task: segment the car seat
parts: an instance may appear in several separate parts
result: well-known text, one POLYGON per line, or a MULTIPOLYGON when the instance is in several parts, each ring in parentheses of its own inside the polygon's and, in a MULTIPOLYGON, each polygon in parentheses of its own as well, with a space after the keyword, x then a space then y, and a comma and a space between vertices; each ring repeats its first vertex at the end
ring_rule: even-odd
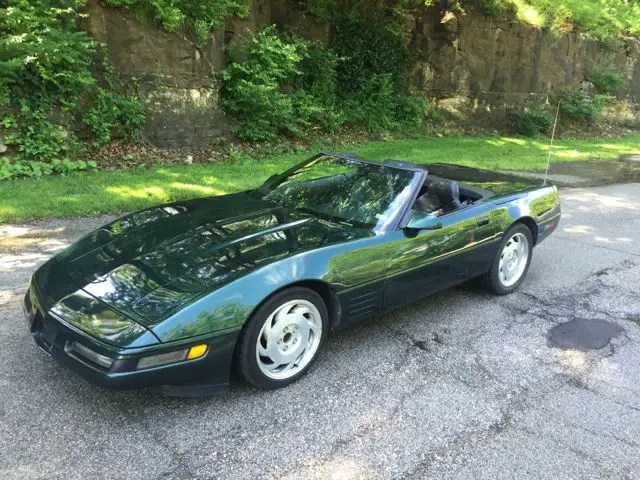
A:
POLYGON ((436 214, 444 213, 455 210, 461 206, 459 186, 457 182, 440 180, 433 179, 430 184, 426 187, 426 192, 422 193, 416 200, 414 204, 414 209, 436 214))

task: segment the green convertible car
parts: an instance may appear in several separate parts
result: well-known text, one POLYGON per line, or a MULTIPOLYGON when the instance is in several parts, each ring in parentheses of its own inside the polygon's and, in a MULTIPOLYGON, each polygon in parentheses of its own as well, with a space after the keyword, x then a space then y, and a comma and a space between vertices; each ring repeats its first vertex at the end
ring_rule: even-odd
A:
POLYGON ((265 389, 288 385, 305 373, 316 359, 330 329, 348 325, 475 277, 483 277, 488 288, 499 295, 513 292, 525 278, 534 248, 557 227, 561 214, 557 188, 527 178, 447 164, 417 165, 398 161, 370 162, 348 154, 321 153, 278 175, 272 176, 256 190, 221 196, 174 202, 130 214, 94 231, 49 260, 33 274, 24 302, 30 332, 40 347, 79 375, 101 386, 124 389, 159 386, 170 395, 204 395, 227 387, 232 367, 251 384, 265 389))

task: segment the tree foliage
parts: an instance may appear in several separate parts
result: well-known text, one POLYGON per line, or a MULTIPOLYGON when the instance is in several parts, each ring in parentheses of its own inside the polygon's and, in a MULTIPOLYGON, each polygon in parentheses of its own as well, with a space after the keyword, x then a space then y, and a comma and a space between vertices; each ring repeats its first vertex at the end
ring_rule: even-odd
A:
POLYGON ((238 122, 233 131, 242 138, 253 140, 273 140, 278 134, 301 135, 306 127, 319 127, 328 131, 336 130, 344 123, 365 127, 374 133, 402 126, 419 126, 429 117, 432 121, 438 119, 423 98, 411 96, 408 87, 405 45, 383 26, 361 22, 349 22, 339 29, 330 48, 324 49, 320 44, 307 41, 290 33, 280 33, 272 26, 251 37, 245 46, 244 52, 223 73, 225 89, 223 99, 228 111, 236 116, 238 122))
POLYGON ((193 32, 198 41, 204 41, 208 36, 210 31, 223 25, 224 19, 230 16, 236 16, 245 17, 248 13, 248 0, 104 0, 107 5, 134 9, 146 16, 152 18, 168 31, 175 31, 182 28, 193 32))
POLYGON ((477 8, 489 15, 498 15, 507 9, 513 10, 521 20, 542 27, 547 28, 556 34, 560 34, 572 31, 577 27, 582 27, 582 34, 587 37, 599 40, 606 43, 616 40, 622 35, 640 36, 640 4, 635 0, 565 0, 561 1, 553 0, 456 0, 451 3, 459 9, 470 8, 477 8))

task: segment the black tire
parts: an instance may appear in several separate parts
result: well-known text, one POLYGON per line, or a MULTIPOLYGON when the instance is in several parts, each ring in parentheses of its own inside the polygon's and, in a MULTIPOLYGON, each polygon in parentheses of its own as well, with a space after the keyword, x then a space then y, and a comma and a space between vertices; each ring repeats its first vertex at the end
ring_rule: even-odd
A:
POLYGON ((302 287, 292 287, 275 294, 261 305, 250 318, 244 328, 236 349, 235 362, 236 371, 249 383, 256 387, 263 389, 274 389, 283 387, 297 380, 306 373, 316 360, 326 339, 329 328, 329 319, 326 306, 320 295, 310 289, 302 287), (295 300, 307 301, 314 305, 320 315, 321 327, 321 333, 318 346, 307 364, 294 375, 285 379, 277 379, 271 378, 264 373, 258 363, 258 357, 256 351, 258 338, 263 327, 269 318, 281 307, 295 300))
POLYGON ((506 295, 516 291, 526 276, 531 262, 533 247, 533 237, 529 228, 525 225, 521 223, 516 223, 506 232, 496 254, 495 258, 490 269, 484 276, 484 283, 487 289, 496 294, 501 295, 506 295), (528 242, 528 254, 526 263, 524 269, 515 283, 506 286, 500 278, 500 262, 505 246, 518 234, 524 235, 528 242))

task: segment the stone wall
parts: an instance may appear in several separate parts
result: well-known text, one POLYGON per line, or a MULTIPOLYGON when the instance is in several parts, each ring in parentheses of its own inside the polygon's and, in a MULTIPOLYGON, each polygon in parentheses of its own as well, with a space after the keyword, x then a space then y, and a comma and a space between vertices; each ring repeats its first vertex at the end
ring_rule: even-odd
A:
MULTIPOLYGON (((475 14, 455 15, 432 8, 418 8, 407 15, 404 22, 406 41, 416 60, 410 73, 413 87, 433 98, 450 117, 462 123, 500 128, 505 124, 506 112, 532 97, 546 98, 550 89, 581 82, 605 52, 597 42, 583 39, 576 34, 568 34, 553 40, 539 29, 508 17, 492 18, 475 14)), ((206 45, 197 47, 187 34, 165 32, 138 21, 133 14, 121 9, 103 8, 98 0, 89 0, 83 27, 98 40, 105 43, 114 69, 125 78, 136 76, 142 100, 147 106, 148 120, 143 133, 161 147, 197 147, 214 144, 229 133, 232 121, 224 112, 219 102, 220 84, 216 73, 225 68, 226 60, 223 44, 234 45, 249 33, 271 24, 294 28, 307 39, 330 43, 331 25, 317 23, 312 17, 304 14, 293 0, 253 0, 248 18, 230 18, 224 27, 214 32, 206 45)), ((609 114, 619 120, 640 120, 640 40, 629 38, 615 56, 616 68, 627 76, 628 87, 618 95, 624 100, 609 110, 609 114)))

